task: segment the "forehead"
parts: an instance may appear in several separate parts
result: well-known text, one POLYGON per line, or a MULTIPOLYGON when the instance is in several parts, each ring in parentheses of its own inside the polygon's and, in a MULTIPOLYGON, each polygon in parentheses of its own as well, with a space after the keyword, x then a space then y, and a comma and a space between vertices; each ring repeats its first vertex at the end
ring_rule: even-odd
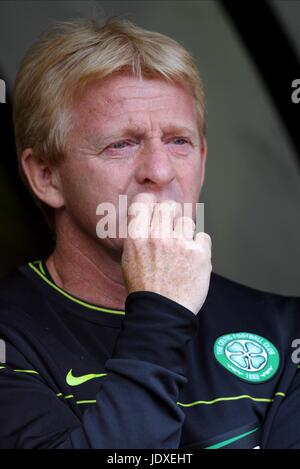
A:
POLYGON ((95 119, 103 124, 111 124, 116 120, 120 121, 125 120, 133 122, 137 119, 140 120, 145 114, 158 115, 163 119, 169 120, 173 122, 178 119, 196 123, 196 110, 195 101, 192 95, 188 89, 179 84, 170 82, 162 78, 140 79, 130 76, 122 74, 117 74, 106 78, 100 81, 95 81, 89 84, 85 90, 84 94, 74 103, 74 108, 76 115, 76 119, 85 125, 89 124, 95 119))

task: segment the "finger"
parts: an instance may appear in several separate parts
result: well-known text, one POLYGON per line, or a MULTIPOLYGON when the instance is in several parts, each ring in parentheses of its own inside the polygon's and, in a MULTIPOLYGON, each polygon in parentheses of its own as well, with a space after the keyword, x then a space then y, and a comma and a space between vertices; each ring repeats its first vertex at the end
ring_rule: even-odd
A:
POLYGON ((139 193, 133 198, 131 203, 128 209, 128 235, 133 238, 146 238, 149 236, 151 220, 155 201, 155 195, 148 193, 139 193))
POLYGON ((173 231, 174 221, 181 213, 181 205, 174 201, 170 200, 166 200, 160 203, 156 203, 153 212, 151 223, 150 231, 151 237, 158 238, 171 238, 173 231))
POLYGON ((156 196, 152 193, 142 192, 137 194, 132 198, 131 203, 136 202, 142 202, 140 203, 148 204, 155 203, 156 200, 156 196))
POLYGON ((195 242, 199 244, 203 245, 203 243, 208 245, 208 246, 211 250, 212 243, 211 238, 209 234, 204 232, 197 232, 195 236, 195 242))
POLYGON ((193 240, 194 239, 195 229, 196 225, 192 218, 184 216, 182 217, 177 217, 174 222, 174 224, 173 237, 178 238, 184 238, 189 240, 193 240))

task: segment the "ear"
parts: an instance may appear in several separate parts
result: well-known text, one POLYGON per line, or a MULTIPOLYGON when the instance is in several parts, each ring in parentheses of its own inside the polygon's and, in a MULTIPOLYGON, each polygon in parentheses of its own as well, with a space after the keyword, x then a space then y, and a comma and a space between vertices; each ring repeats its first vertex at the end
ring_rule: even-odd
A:
POLYGON ((200 184, 200 188, 202 188, 203 182, 204 182, 206 165, 207 149, 207 141, 205 136, 204 136, 201 143, 201 177, 200 175, 201 180, 200 184))
POLYGON ((59 175, 56 169, 52 167, 39 157, 34 157, 33 154, 32 148, 26 148, 22 154, 21 159, 22 167, 31 188, 36 197, 48 205, 54 208, 61 208, 65 203, 61 188, 59 175))

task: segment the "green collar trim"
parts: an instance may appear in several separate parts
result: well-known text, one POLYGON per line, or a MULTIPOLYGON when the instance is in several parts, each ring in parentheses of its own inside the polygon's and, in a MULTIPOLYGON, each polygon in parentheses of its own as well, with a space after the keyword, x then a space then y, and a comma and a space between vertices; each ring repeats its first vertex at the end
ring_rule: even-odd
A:
POLYGON ((38 260, 33 262, 29 262, 28 265, 41 279, 58 292, 70 300, 80 305, 90 309, 110 314, 125 315, 125 311, 116 310, 105 308, 88 303, 73 296, 64 290, 59 287, 48 278, 43 268, 41 260, 38 260))

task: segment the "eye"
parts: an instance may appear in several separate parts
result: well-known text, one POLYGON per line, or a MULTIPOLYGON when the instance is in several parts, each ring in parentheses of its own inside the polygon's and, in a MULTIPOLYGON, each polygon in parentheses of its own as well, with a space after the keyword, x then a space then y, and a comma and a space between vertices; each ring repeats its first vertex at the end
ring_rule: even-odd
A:
POLYGON ((114 142, 109 145, 108 145, 107 149, 112 150, 118 150, 123 149, 127 147, 134 147, 134 146, 139 144, 139 142, 138 140, 126 139, 124 140, 122 140, 114 142))
POLYGON ((109 156, 114 157, 129 156, 135 153, 135 151, 139 142, 132 139, 125 139, 123 140, 115 141, 110 144, 104 149, 104 153, 108 155, 109 156))
POLYGON ((187 139, 183 137, 176 137, 174 138, 173 138, 172 142, 176 144, 177 145, 184 145, 185 143, 189 143, 188 139, 187 139))
POLYGON ((108 146, 110 147, 107 148, 116 149, 120 149, 125 147, 129 142, 127 141, 118 141, 120 142, 116 142, 108 146))

